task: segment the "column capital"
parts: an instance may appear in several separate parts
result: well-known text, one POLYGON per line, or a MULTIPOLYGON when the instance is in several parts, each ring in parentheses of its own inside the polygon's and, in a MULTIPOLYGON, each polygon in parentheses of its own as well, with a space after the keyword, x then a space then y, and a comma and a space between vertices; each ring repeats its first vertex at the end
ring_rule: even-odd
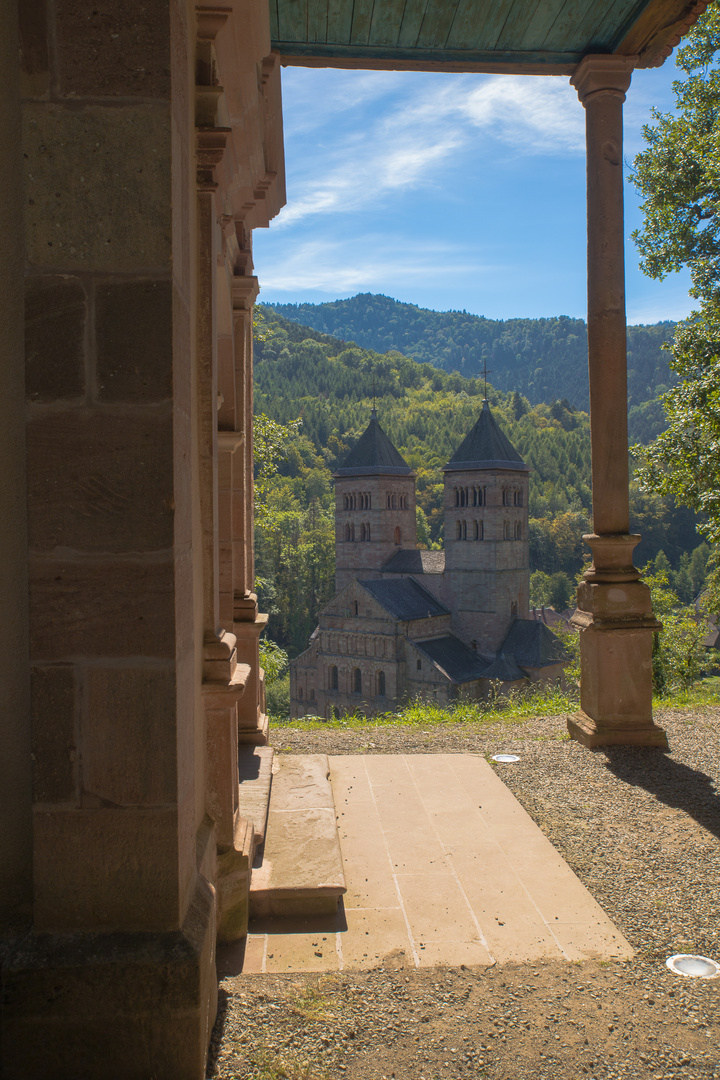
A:
POLYGON ((251 308, 259 292, 259 283, 256 276, 244 275, 233 275, 231 284, 232 296, 232 304, 234 312, 248 312, 251 308))
POLYGON ((618 96, 624 101, 625 94, 630 84, 633 70, 638 58, 634 56, 628 56, 601 54, 592 54, 584 56, 569 81, 577 91, 581 103, 585 106, 588 99, 600 94, 610 94, 618 96))

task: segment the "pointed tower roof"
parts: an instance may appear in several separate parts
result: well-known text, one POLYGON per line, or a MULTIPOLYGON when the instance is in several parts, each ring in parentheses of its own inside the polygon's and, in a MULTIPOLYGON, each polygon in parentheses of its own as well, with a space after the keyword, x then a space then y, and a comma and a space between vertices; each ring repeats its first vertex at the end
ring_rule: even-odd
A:
POLYGON ((472 469, 502 469, 522 471, 529 471, 528 467, 497 424, 491 412, 488 401, 484 400, 481 414, 476 423, 445 467, 444 471, 456 471, 472 469))
POLYGON ((381 427, 377 419, 377 412, 373 408, 370 421, 365 431, 348 454, 341 467, 337 469, 334 475, 338 477, 370 475, 413 475, 412 471, 381 427))

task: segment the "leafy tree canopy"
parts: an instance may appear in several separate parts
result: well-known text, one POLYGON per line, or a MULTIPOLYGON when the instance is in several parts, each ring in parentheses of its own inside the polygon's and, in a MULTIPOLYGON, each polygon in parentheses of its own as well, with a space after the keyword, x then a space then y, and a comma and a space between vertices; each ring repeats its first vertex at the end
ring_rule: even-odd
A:
POLYGON ((655 114, 655 123, 643 129, 648 146, 636 159, 633 180, 644 198, 645 226, 635 234, 645 272, 658 279, 687 266, 693 279, 691 293, 699 302, 699 307, 677 330, 672 344, 670 365, 679 380, 662 398, 668 426, 648 447, 635 447, 641 465, 636 475, 645 488, 670 495, 704 515, 703 528, 711 542, 720 540, 720 64, 720 12, 713 6, 700 18, 676 58, 685 77, 674 84, 677 114, 655 114))

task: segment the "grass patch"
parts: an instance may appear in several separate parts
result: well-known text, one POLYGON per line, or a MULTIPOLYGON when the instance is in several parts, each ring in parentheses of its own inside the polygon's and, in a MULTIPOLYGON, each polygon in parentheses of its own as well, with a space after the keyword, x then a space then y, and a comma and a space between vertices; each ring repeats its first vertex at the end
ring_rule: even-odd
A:
POLYGON ((691 687, 674 691, 661 697, 653 697, 653 708, 672 708, 679 709, 686 708, 690 709, 706 706, 717 706, 720 701, 720 676, 711 676, 703 679, 691 687))
POLYGON ((318 717, 307 717, 291 721, 278 721, 281 725, 300 730, 339 729, 364 730, 390 726, 409 727, 429 727, 447 724, 515 724, 525 719, 574 713, 580 708, 577 690, 564 691, 558 688, 539 688, 535 691, 514 692, 486 702, 459 702, 447 707, 417 702, 395 711, 369 716, 360 712, 341 714, 329 720, 318 717))

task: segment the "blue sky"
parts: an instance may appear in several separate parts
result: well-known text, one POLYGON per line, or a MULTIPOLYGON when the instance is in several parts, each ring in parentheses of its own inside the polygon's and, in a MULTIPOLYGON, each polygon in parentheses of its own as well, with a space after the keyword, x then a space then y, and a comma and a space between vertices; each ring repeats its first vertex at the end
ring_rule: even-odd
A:
MULTIPOLYGON (((288 203, 269 229, 255 231, 255 264, 261 287, 260 301, 318 303, 363 292, 380 293, 436 310, 462 309, 494 319, 564 315, 585 317, 585 191, 584 112, 567 78, 286 68, 282 73, 288 203)), ((643 323, 682 318, 691 310, 685 273, 655 283, 640 272, 631 232, 642 222, 635 190, 626 184, 626 257, 628 322, 643 323)), ((667 112, 672 106, 671 82, 677 75, 671 60, 660 69, 635 72, 625 106, 625 158, 628 165, 643 146, 641 130, 653 105, 667 112)))

